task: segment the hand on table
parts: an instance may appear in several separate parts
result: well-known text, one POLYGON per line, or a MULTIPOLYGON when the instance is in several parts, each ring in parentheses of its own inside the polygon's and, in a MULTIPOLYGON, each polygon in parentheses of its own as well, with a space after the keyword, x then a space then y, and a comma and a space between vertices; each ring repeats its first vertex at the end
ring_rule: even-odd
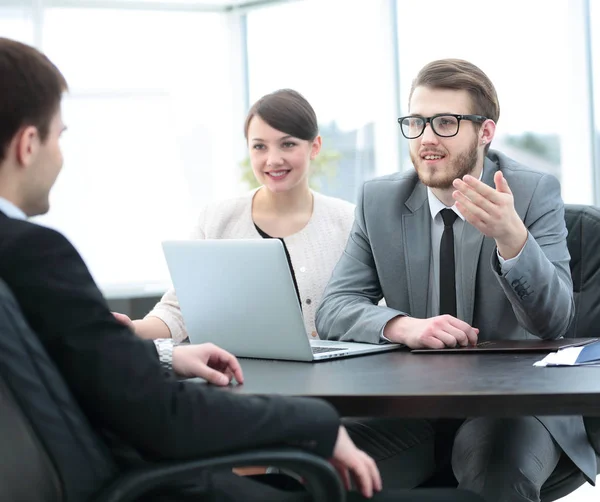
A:
POLYGON ((238 383, 243 383, 243 373, 239 362, 235 356, 211 343, 206 343, 197 345, 179 345, 174 347, 173 352, 173 370, 179 375, 187 377, 200 377, 205 379, 210 383, 221 386, 229 385, 234 377, 238 383))
POLYGON ((404 316, 399 316, 390 320, 384 328, 384 336, 393 342, 404 344, 413 349, 420 348, 429 348, 438 349, 449 347, 475 345, 477 341, 479 330, 461 320, 449 315, 442 315, 426 319, 421 319, 404 316))

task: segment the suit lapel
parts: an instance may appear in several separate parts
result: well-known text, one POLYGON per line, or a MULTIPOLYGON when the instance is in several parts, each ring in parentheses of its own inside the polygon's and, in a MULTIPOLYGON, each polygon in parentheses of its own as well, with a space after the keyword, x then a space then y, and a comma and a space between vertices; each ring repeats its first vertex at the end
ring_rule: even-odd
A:
MULTIPOLYGON (((463 240, 461 259, 462 277, 461 276, 462 284, 463 308, 465 317, 464 321, 471 325, 473 321, 475 289, 476 285, 477 270, 481 256, 482 245, 484 241, 484 235, 472 225, 465 221, 462 240, 463 240)), ((485 160, 482 181, 488 185, 494 188, 493 176, 497 169, 493 162, 486 157, 485 160)))
POLYGON ((464 321, 471 325, 473 321, 474 301, 477 271, 482 244, 484 240, 484 235, 468 222, 465 222, 462 238, 463 242, 461 258, 462 262, 461 269, 462 267, 462 288, 464 321))
POLYGON ((425 185, 417 183, 411 195, 407 200, 405 204, 411 212, 402 215, 403 238, 406 270, 406 276, 408 280, 408 291, 411 315, 418 318, 426 318, 427 310, 430 265, 431 243, 431 217, 425 185))

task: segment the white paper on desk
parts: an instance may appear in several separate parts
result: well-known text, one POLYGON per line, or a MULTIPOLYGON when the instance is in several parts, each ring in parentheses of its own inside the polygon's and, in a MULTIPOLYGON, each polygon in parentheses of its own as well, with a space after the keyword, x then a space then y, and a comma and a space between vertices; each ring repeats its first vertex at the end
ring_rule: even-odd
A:
POLYGON ((581 365, 576 363, 577 359, 584 347, 569 347, 549 354, 540 361, 535 362, 533 365, 538 367, 549 366, 568 366, 581 365))

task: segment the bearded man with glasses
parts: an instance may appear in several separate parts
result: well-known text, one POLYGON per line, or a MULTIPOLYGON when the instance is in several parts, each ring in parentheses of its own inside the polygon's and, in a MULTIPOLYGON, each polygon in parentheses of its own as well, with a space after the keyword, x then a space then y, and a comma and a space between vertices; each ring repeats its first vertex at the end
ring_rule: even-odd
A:
MULTIPOLYGON (((408 116, 398 118, 403 136, 408 140, 414 172, 398 173, 365 182, 358 200, 355 222, 345 250, 331 277, 316 317, 317 331, 328 339, 374 343, 400 343, 412 348, 440 349, 497 339, 558 338, 565 334, 575 314, 564 211, 559 182, 551 175, 534 171, 490 148, 500 111, 496 90, 484 71, 466 61, 449 59, 431 62, 420 71, 411 87, 408 116), (387 306, 378 305, 383 297, 387 306)), ((590 483, 596 478, 596 460, 580 416, 561 417, 474 418, 463 421, 430 420, 432 448, 413 451, 428 451, 432 459, 415 458, 413 465, 431 465, 454 476, 459 486, 483 495, 486 501, 539 501, 541 488, 551 475, 560 476, 562 468, 579 469, 590 483)), ((396 420, 391 441, 407 443, 408 431, 404 438, 396 420)), ((385 448, 373 449, 367 437, 361 445, 377 460, 385 448)), ((379 429, 378 438, 387 437, 379 429)))

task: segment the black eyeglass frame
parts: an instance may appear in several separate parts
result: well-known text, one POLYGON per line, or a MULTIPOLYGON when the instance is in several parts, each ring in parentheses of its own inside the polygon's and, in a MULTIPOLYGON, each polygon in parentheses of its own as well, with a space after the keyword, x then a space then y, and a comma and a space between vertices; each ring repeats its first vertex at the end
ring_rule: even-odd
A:
POLYGON ((425 117, 418 115, 412 115, 400 117, 398 118, 398 122, 401 128, 401 132, 405 138, 410 140, 419 138, 424 133, 427 123, 429 123, 433 131, 437 136, 447 138, 456 136, 460 129, 460 124, 461 120, 466 120, 478 123, 482 123, 489 119, 487 117, 480 115, 468 114, 464 115, 460 114, 445 113, 441 113, 429 117, 425 117), (450 135, 439 134, 433 125, 433 120, 439 117, 443 117, 444 116, 450 116, 457 119, 457 129, 455 133, 450 135), (423 120, 423 126, 421 132, 417 135, 413 137, 409 137, 406 135, 402 126, 402 121, 411 118, 418 118, 423 120))

